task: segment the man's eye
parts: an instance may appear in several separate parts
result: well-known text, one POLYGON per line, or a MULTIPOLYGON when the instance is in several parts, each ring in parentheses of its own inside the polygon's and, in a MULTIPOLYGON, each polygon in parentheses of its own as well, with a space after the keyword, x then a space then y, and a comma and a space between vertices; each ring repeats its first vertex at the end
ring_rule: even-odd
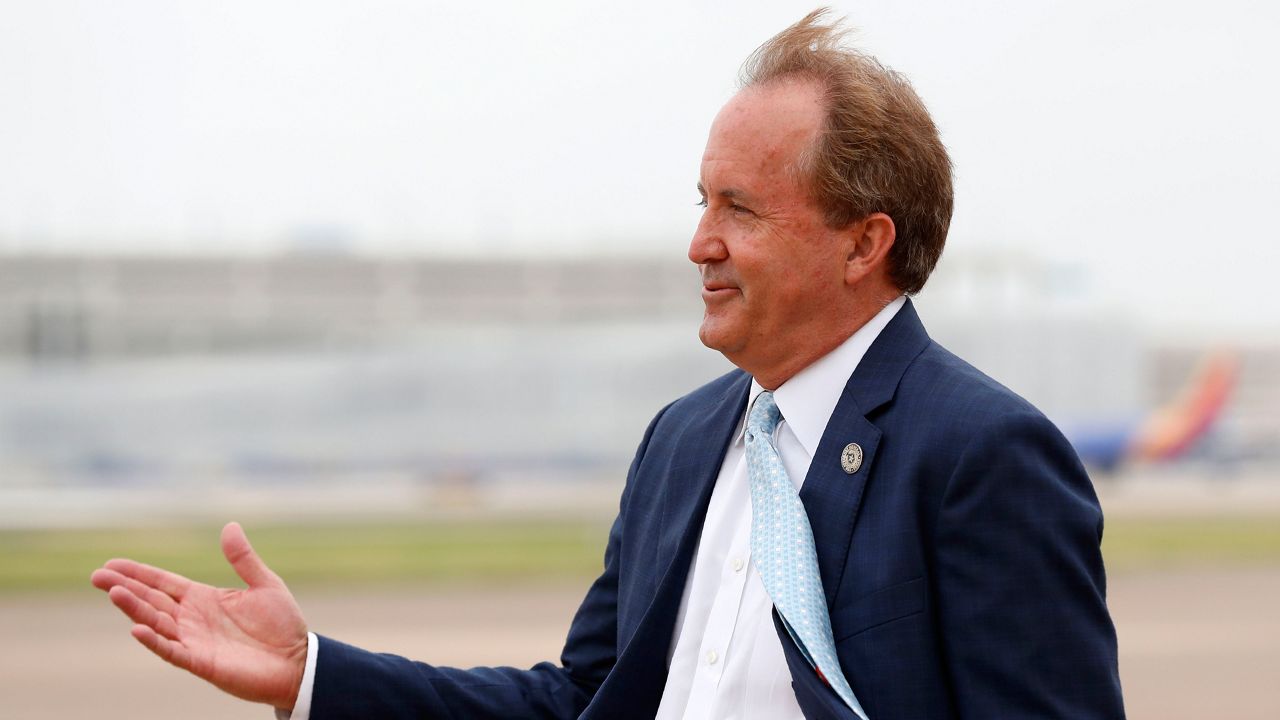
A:
POLYGON ((734 213, 745 214, 749 214, 752 212, 747 208, 735 203, 731 204, 730 208, 734 213))
POLYGON ((708 205, 707 198, 703 197, 695 204, 700 207, 706 208, 708 205))

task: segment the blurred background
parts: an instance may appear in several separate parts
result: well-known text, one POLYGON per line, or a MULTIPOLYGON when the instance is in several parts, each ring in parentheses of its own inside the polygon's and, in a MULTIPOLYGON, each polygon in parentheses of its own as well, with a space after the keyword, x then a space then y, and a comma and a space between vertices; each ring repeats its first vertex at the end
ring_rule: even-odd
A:
MULTIPOLYGON (((648 421, 661 406, 731 367, 697 341, 699 278, 684 254, 698 215, 695 185, 705 133, 751 49, 813 8, 797 2, 597 4, 585 3, 92 2, 0 0, 0 638, 0 717, 266 717, 149 657, 87 575, 109 556, 133 556, 212 583, 235 583, 216 549, 219 525, 236 518, 298 596, 315 631, 442 664, 525 664, 556 657, 575 604, 596 573, 628 461, 648 421)), ((1279 11, 1253 2, 845 3, 859 45, 910 78, 934 114, 957 167, 957 209, 943 262, 916 304, 934 338, 1038 405, 1063 428, 1089 466, 1107 515, 1105 552, 1131 718, 1280 718, 1280 304, 1274 212, 1280 175, 1279 11)))

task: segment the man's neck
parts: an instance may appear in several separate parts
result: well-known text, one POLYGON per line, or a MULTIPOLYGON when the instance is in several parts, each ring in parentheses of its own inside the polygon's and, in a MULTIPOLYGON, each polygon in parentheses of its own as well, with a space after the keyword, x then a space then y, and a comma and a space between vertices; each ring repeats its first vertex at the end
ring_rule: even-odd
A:
POLYGON ((891 296, 879 298, 875 302, 859 304, 858 309, 849 313, 841 332, 829 333, 816 337, 813 346, 789 348, 780 361, 767 368, 752 368, 739 364, 740 368, 749 373, 760 386, 769 391, 774 391, 793 377, 840 346, 878 315, 891 303, 902 296, 899 292, 891 296))

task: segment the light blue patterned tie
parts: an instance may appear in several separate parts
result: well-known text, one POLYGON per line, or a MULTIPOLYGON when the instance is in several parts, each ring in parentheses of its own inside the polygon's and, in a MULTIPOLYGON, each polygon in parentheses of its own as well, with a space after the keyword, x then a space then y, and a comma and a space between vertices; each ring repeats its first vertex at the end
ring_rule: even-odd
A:
POLYGON ((842 672, 835 651, 829 615, 821 582, 811 525, 802 503, 773 443, 772 436, 782 417, 771 392, 765 391, 758 396, 748 416, 746 434, 746 452, 752 509, 751 552, 764 586, 791 636, 810 663, 848 706, 863 720, 867 717, 842 672))

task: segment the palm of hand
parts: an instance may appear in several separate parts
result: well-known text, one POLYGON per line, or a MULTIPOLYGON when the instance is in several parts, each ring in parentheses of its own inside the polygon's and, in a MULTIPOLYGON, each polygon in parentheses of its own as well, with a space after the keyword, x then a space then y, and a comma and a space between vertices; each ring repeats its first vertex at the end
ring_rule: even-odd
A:
POLYGON ((92 584, 108 592, 112 602, 136 623, 132 635, 155 654, 238 697, 290 709, 296 700, 307 653, 307 629, 299 607, 282 580, 265 566, 253 551, 239 526, 233 523, 223 529, 222 546, 228 560, 249 587, 245 589, 221 589, 130 560, 114 559, 93 574, 92 584))
POLYGON ((278 698, 295 696, 302 675, 293 676, 299 654, 305 661, 306 645, 306 626, 295 600, 285 587, 250 588, 246 590, 222 589, 203 584, 193 584, 178 606, 176 618, 177 641, 190 652, 190 671, 222 689, 245 699, 269 703, 278 698))

